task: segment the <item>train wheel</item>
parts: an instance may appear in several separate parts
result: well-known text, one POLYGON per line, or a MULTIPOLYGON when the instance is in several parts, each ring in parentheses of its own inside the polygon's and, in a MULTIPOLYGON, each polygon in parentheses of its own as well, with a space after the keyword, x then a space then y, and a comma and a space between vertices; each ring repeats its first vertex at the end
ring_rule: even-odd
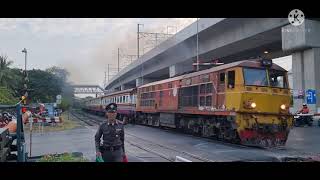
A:
POLYGON ((236 129, 234 130, 233 131, 233 137, 231 141, 233 143, 239 144, 240 142, 240 138, 238 133, 236 129))
POLYGON ((224 140, 224 132, 222 128, 219 128, 218 131, 218 140, 224 140))

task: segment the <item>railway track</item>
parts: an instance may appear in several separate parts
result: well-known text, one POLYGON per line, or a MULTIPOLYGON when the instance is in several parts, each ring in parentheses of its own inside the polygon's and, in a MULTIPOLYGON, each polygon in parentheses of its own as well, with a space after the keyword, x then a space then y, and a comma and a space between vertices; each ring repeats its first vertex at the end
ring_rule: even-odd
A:
MULTIPOLYGON (((183 156, 185 158, 194 162, 212 162, 211 160, 204 158, 198 156, 191 153, 175 149, 174 148, 157 143, 151 141, 134 135, 130 133, 126 132, 126 142, 135 147, 150 153, 158 156, 166 160, 171 162, 175 161, 175 157, 179 155, 179 156, 183 156)), ((99 124, 102 120, 97 117, 80 112, 80 113, 82 117, 81 117, 77 114, 74 112, 72 112, 72 115, 78 119, 84 122, 88 125, 91 126, 99 124), (87 120, 90 119, 90 121, 87 120)))
MULTIPOLYGON (((187 150, 181 150, 168 146, 143 138, 139 137, 135 135, 130 132, 126 131, 126 142, 132 146, 152 154, 156 155, 165 160, 171 162, 175 161, 175 156, 179 156, 185 158, 194 162, 214 162, 209 158, 205 158, 213 154, 198 151, 201 155, 201 157, 186 151, 187 150)), ((200 137, 188 134, 183 133, 175 130, 169 129, 163 129, 166 131, 172 133, 187 135, 188 136, 192 136, 192 138, 200 139, 209 143, 213 143, 230 147, 242 149, 253 150, 253 149, 258 150, 263 150, 261 151, 272 153, 273 150, 277 150, 279 148, 266 148, 250 147, 238 144, 235 144, 217 140, 208 138, 200 137)), ((103 117, 100 117, 80 111, 72 113, 75 117, 84 122, 90 126, 98 125, 105 120, 103 117)), ((150 127, 158 129, 159 128, 153 126, 143 125, 144 126, 150 127)), ((240 161, 245 161, 247 159, 243 159, 240 161)), ((249 158, 247 161, 251 161, 249 158)))
POLYGON ((126 139, 134 139, 140 146, 140 144, 144 146, 141 147, 146 150, 155 152, 157 154, 162 154, 159 152, 166 152, 166 153, 171 155, 165 159, 169 159, 173 162, 176 156, 181 156, 192 161, 193 162, 214 162, 210 160, 209 159, 198 156, 191 153, 175 149, 171 147, 145 139, 126 132, 126 139))
MULTIPOLYGON (((173 133, 185 135, 198 139, 205 140, 206 142, 219 144, 228 146, 238 148, 251 149, 249 148, 258 149, 267 149, 269 148, 256 147, 252 147, 239 144, 236 144, 223 141, 210 138, 205 137, 201 137, 189 134, 184 133, 179 131, 180 130, 172 129, 161 129, 168 132, 173 133)), ((83 115, 92 119, 94 119, 98 121, 103 121, 102 118, 94 115, 82 112, 79 112, 83 115)), ((138 124, 140 125, 153 128, 159 129, 159 127, 151 126, 150 125, 138 124)))
POLYGON ((83 116, 83 114, 76 113, 73 111, 71 111, 71 115, 78 119, 86 124, 90 126, 94 126, 100 124, 98 123, 102 121, 98 120, 100 121, 96 120, 93 120, 90 118, 85 117, 87 116, 83 116))

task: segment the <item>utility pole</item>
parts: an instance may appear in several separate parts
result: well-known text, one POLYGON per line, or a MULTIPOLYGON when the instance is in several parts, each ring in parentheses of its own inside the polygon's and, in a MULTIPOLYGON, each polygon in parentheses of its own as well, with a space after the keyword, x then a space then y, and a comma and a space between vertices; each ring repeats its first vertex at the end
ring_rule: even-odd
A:
POLYGON ((111 64, 108 64, 108 83, 109 81, 109 72, 110 70, 109 65, 111 64))
POLYGON ((144 24, 138 24, 137 27, 137 58, 141 57, 140 56, 139 51, 140 50, 139 46, 139 42, 140 36, 139 37, 140 33, 140 27, 139 29, 140 25, 144 26, 142 25, 144 24))
POLYGON ((155 48, 157 46, 158 34, 157 32, 155 35, 155 48))
MULTIPOLYGON (((27 67, 27 50, 25 47, 22 51, 22 53, 25 53, 25 82, 24 86, 25 90, 24 99, 25 97, 26 101, 24 101, 25 106, 27 102, 26 103, 28 95, 27 81, 28 83, 27 67)), ((30 144, 29 148, 30 158, 32 154, 31 155, 32 151, 32 130, 33 130, 32 128, 33 122, 30 122, 30 144)))
POLYGON ((199 38, 198 35, 198 24, 199 18, 197 18, 197 71, 199 71, 199 51, 198 38, 199 38))
POLYGON ((106 81, 106 77, 107 79, 106 74, 106 70, 104 73, 104 85, 103 86, 105 87, 107 82, 106 81))
POLYGON ((24 95, 26 99, 28 95, 27 88, 28 77, 27 72, 27 50, 25 47, 22 51, 22 53, 25 53, 25 75, 24 73, 25 77, 25 82, 24 86, 25 90, 25 94, 24 95))
POLYGON ((138 23, 137 30, 137 58, 139 58, 139 31, 140 33, 139 29, 139 25, 138 23))
POLYGON ((119 53, 120 49, 118 47, 118 73, 120 70, 120 56, 119 58, 120 55, 120 51, 119 53))

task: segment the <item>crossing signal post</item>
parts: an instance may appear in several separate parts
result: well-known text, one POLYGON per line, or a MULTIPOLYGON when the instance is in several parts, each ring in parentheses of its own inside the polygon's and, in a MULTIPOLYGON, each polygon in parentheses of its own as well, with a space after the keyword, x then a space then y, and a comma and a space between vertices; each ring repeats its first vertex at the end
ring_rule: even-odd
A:
POLYGON ((28 78, 27 69, 27 50, 25 47, 22 51, 23 54, 24 52, 25 56, 25 64, 24 79, 24 95, 21 97, 25 97, 22 99, 24 105, 27 105, 28 89, 27 84, 29 80, 28 78))

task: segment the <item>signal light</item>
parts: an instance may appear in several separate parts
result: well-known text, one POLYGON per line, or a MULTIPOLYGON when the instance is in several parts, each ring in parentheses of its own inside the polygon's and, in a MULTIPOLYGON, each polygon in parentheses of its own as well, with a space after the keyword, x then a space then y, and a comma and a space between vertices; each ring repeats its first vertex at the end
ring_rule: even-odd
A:
POLYGON ((23 104, 28 104, 26 102, 27 100, 25 96, 22 96, 21 99, 23 104))
POLYGON ((271 67, 272 65, 272 60, 270 59, 262 59, 261 62, 262 66, 271 67))
POLYGON ((27 110, 27 108, 26 107, 22 107, 22 111, 24 114, 27 110))

